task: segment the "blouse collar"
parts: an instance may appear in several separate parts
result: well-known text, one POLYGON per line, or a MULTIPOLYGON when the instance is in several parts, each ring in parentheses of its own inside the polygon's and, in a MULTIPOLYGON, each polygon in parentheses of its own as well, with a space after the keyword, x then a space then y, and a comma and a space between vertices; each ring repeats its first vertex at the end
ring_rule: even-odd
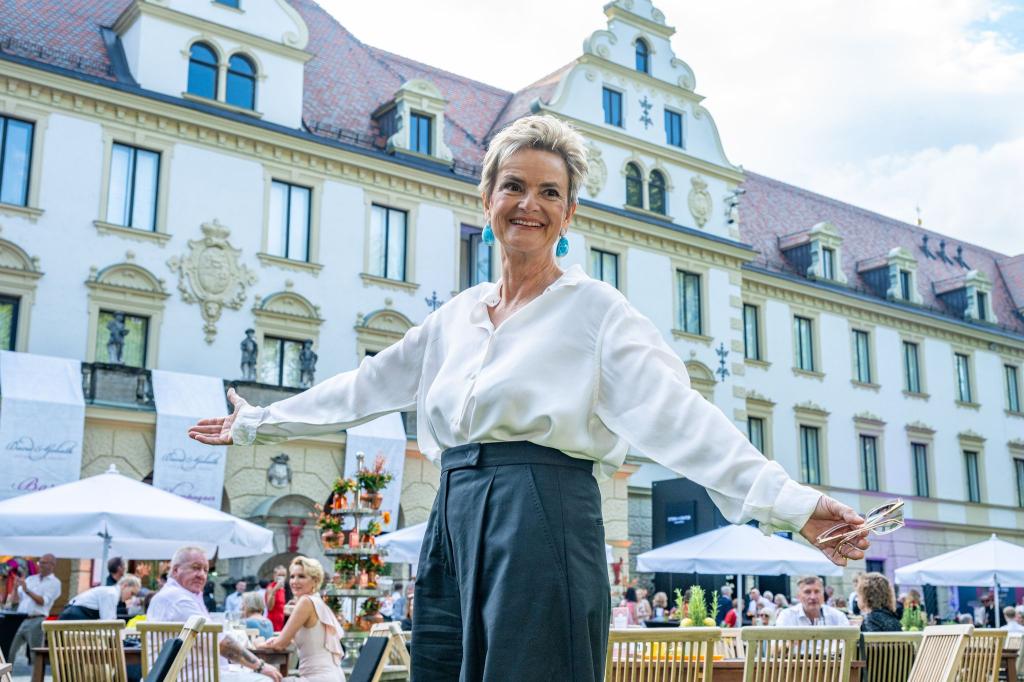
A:
MULTIPOLYGON (((580 265, 574 264, 566 269, 558 279, 546 288, 545 292, 552 291, 565 286, 574 286, 585 280, 587 277, 580 265)), ((496 305, 499 301, 499 283, 489 283, 482 287, 478 301, 489 307, 496 305)))

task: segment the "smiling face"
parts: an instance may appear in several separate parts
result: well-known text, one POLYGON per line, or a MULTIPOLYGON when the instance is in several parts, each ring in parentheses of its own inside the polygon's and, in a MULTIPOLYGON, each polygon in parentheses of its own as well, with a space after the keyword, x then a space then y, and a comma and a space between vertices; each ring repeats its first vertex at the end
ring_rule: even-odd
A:
POLYGON ((191 552, 182 557, 182 562, 172 567, 171 576, 185 589, 195 594, 202 594, 208 576, 209 564, 204 554, 197 552, 191 552))
POLYGON ((512 154, 499 168, 492 193, 483 196, 484 209, 497 239, 505 250, 528 256, 550 258, 555 244, 566 228, 575 210, 575 205, 569 205, 568 170, 561 156, 553 152, 527 148, 512 154))
POLYGON ((317 590, 316 580, 308 575, 301 564, 293 564, 290 569, 290 575, 289 580, 291 589, 295 597, 313 594, 317 590))

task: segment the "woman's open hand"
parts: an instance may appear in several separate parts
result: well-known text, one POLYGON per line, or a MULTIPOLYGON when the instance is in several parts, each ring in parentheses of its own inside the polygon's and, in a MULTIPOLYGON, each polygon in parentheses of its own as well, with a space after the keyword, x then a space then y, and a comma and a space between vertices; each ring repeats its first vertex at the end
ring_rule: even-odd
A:
POLYGON ((239 411, 249 403, 237 394, 233 388, 228 389, 227 398, 233 407, 232 415, 202 419, 190 428, 188 433, 189 437, 207 445, 231 445, 233 441, 231 435, 231 429, 239 411))
POLYGON ((866 530, 863 535, 846 542, 836 540, 822 545, 816 541, 820 535, 838 524, 848 524, 852 530, 864 524, 864 520, 851 508, 826 495, 822 495, 819 499, 816 507, 810 518, 799 533, 813 545, 818 548, 835 564, 845 567, 848 559, 860 559, 864 557, 864 552, 869 546, 866 530))

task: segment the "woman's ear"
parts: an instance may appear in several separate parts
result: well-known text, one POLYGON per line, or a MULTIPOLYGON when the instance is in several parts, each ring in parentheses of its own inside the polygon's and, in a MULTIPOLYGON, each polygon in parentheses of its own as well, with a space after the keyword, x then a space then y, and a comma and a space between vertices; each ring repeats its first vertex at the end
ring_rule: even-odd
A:
POLYGON ((579 203, 574 203, 569 205, 566 215, 563 222, 563 227, 567 228, 575 213, 579 203))

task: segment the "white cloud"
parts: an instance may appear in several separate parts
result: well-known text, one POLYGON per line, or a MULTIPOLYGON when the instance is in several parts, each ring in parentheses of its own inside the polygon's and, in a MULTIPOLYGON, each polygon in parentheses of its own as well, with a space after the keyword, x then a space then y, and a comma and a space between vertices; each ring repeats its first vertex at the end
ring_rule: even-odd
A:
MULTIPOLYGON (((1014 215, 1024 161, 1024 54, 1004 29, 1020 19, 1021 6, 1001 0, 861 0, 707 1, 655 0, 677 32, 673 42, 676 54, 695 69, 698 90, 715 118, 731 160, 753 170, 906 220, 914 220, 914 206, 920 203, 928 227, 1007 253, 1024 252, 1024 221, 1014 215)), ((520 88, 580 55, 583 38, 605 25, 601 0, 522 0, 513 4, 442 0, 379 0, 364 4, 341 0, 319 1, 362 41, 509 90, 520 88)))

